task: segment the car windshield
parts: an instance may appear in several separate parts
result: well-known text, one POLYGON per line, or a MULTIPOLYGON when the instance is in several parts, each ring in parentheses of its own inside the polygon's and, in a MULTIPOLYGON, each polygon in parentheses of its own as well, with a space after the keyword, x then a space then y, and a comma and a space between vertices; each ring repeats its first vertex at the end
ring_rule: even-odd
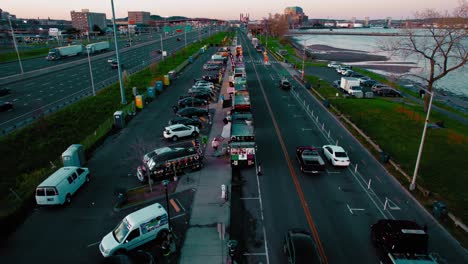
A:
POLYGON ((124 219, 117 227, 113 232, 114 238, 120 243, 122 243, 123 240, 127 235, 129 231, 129 225, 126 219, 124 219))
POLYGON ((341 152, 337 151, 336 153, 335 151, 335 156, 339 158, 347 158, 347 156, 345 152, 341 152))

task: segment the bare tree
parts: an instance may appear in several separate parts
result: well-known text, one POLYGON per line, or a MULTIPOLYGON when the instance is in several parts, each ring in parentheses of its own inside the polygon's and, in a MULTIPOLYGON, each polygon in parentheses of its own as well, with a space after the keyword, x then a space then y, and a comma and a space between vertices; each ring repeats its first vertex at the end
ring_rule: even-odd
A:
MULTIPOLYGON (((465 66, 468 60, 467 48, 468 14, 468 5, 466 0, 460 0, 460 4, 451 15, 447 12, 441 13, 434 10, 425 10, 424 12, 416 14, 416 18, 420 25, 415 28, 414 23, 408 23, 404 30, 405 36, 391 40, 381 44, 381 49, 394 55, 398 55, 406 58, 410 56, 419 58, 417 60, 424 60, 428 67, 428 72, 421 74, 410 74, 420 79, 427 84, 427 91, 432 92, 435 82, 445 77, 448 73, 465 66)), ((427 111, 429 101, 429 97, 425 97, 425 110, 427 111)))
POLYGON ((273 15, 271 14, 270 13, 268 19, 264 19, 266 20, 266 26, 268 30, 269 35, 271 35, 275 37, 282 36, 288 32, 289 28, 287 16, 280 14, 277 13, 273 15))

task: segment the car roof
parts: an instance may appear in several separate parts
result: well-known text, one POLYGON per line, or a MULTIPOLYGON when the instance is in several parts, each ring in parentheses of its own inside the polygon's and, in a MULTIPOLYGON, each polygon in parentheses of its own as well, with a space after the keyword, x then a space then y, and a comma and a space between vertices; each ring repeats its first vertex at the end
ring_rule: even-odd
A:
POLYGON ((176 124, 168 126, 165 128, 170 130, 175 129, 181 127, 186 127, 186 125, 182 124, 176 124))
POLYGON ((329 147, 335 152, 345 152, 343 148, 339 146, 333 145, 326 145, 323 147, 329 147))
POLYGON ((63 167, 59 169, 56 171, 41 183, 38 187, 53 187, 57 186, 58 183, 65 179, 74 172, 75 172, 78 167, 74 166, 66 166, 68 167, 63 167))
POLYGON ((317 263, 312 260, 317 260, 320 262, 316 247, 314 241, 312 237, 309 233, 305 232, 299 232, 289 231, 291 241, 294 247, 295 263, 302 264, 317 263))
POLYGON ((166 210, 163 208, 161 204, 157 203, 156 203, 149 206, 145 207, 130 214, 126 216, 126 218, 129 224, 133 226, 137 226, 154 218, 161 215, 166 214, 166 210))

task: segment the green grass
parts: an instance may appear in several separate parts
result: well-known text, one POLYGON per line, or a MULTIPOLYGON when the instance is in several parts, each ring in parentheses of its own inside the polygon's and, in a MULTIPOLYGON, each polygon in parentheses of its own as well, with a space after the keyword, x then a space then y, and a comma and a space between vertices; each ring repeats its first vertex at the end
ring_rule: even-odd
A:
MULTIPOLYGON (((345 99, 341 97, 335 98, 336 89, 322 79, 320 88, 316 90, 326 98, 328 98, 335 107, 349 118, 386 152, 410 175, 412 174, 424 124, 425 115, 422 106, 404 104, 384 98, 366 99, 345 99)), ((428 129, 418 175, 417 182, 432 192, 434 197, 443 197, 452 212, 461 217, 464 222, 468 222, 468 193, 465 188, 468 184, 468 164, 465 160, 468 152, 468 127, 462 123, 449 118, 443 114, 433 111, 430 117, 430 121, 444 120, 446 129, 428 129)), ((308 81, 315 85, 318 78, 314 76, 307 76, 308 81)))
MULTIPOLYGON (((0 164, 8 164, 8 166, 0 166, 0 218, 11 214, 15 209, 20 207, 32 197, 36 186, 48 176, 52 171, 50 163, 60 166, 60 155, 71 144, 80 143, 84 144, 87 154, 111 131, 114 111, 121 110, 119 85, 116 83, 99 91, 95 97, 87 97, 53 114, 39 120, 31 125, 6 136, 0 139, 0 164), (20 197, 21 201, 16 198, 13 191, 20 197)), ((171 56, 158 66, 147 68, 130 76, 126 82, 125 91, 127 102, 133 102, 131 87, 135 86, 144 91, 153 81, 174 68, 183 61, 188 59, 188 55, 197 51, 204 45, 210 43, 221 43, 227 33, 219 33, 206 40, 193 44, 171 56)), ((127 105, 124 109, 131 106, 127 105)))
MULTIPOLYGON (((25 59, 39 57, 45 57, 48 53, 49 49, 47 48, 39 48, 35 49, 22 51, 20 51, 20 56, 22 60, 25 59)), ((0 55, 0 62, 4 62, 17 61, 18 59, 16 52, 7 52, 0 55)))

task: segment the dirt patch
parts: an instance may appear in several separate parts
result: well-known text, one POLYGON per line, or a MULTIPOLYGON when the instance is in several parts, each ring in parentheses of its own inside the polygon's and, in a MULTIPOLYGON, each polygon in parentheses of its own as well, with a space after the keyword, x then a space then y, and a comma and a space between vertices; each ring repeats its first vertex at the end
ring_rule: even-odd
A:
POLYGON ((460 145, 464 145, 468 144, 468 138, 465 137, 465 136, 453 131, 450 131, 449 129, 447 136, 447 140, 449 144, 452 143, 458 144, 460 145))
POLYGON ((398 106, 396 109, 397 112, 405 115, 411 120, 419 121, 423 121, 424 119, 424 117, 417 113, 409 109, 405 108, 401 106, 398 106))

